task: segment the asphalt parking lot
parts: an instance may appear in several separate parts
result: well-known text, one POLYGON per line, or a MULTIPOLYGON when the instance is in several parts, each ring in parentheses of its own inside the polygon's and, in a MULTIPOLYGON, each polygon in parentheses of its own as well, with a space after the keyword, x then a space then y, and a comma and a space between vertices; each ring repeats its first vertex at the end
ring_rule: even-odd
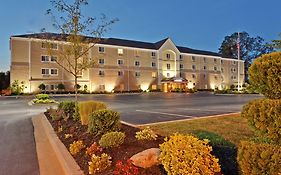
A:
MULTIPOLYGON (((154 93, 132 94, 125 94, 117 95, 113 94, 105 95, 92 95, 80 96, 79 100, 83 101, 88 100, 95 100, 105 102, 109 107, 109 108, 120 112, 122 120, 128 123, 138 125, 178 120, 189 119, 201 117, 218 115, 225 114, 235 113, 240 112, 244 104, 253 99, 261 98, 261 95, 215 95, 210 93, 202 92, 201 93, 191 94, 169 93, 154 93)), ((55 97, 56 99, 61 100, 72 98, 73 97, 55 97)))

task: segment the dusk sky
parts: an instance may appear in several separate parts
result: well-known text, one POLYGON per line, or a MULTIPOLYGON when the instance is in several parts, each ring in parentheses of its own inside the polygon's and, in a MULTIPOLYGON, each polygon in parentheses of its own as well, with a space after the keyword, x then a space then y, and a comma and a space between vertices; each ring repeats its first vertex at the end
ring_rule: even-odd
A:
MULTIPOLYGON (((268 42, 274 39, 278 39, 281 32, 281 16, 280 14, 281 0, 182 0, 109 0, 89 0, 89 5, 84 9, 87 16, 96 16, 103 13, 112 18, 117 17, 121 21, 111 26, 112 30, 105 34, 105 37, 112 37, 144 41, 153 42, 169 37, 178 45, 199 49, 217 52, 224 37, 238 31, 246 31, 252 36, 261 36, 268 42)), ((9 36, 14 35, 39 32, 41 28, 46 28, 51 32, 58 32, 50 26, 52 23, 51 18, 45 15, 46 10, 52 6, 48 0, 10 0, 1 2, 0 11, 1 22, 0 33, 0 71, 4 71, 9 70, 10 63, 9 36)))

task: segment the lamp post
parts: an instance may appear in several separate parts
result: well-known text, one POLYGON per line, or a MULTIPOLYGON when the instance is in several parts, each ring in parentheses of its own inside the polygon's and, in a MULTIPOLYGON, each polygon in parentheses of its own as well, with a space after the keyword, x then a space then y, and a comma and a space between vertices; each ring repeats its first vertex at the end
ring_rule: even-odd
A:
POLYGON ((240 61, 239 63, 240 59, 240 33, 238 32, 237 46, 238 54, 238 72, 237 70, 238 74, 238 90, 240 93, 240 61))

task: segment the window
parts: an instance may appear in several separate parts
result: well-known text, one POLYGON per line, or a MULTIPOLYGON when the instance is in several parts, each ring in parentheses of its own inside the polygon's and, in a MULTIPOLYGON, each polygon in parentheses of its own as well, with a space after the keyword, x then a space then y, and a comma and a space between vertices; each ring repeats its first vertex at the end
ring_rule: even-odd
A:
POLYGON ((135 66, 140 66, 140 62, 139 61, 135 61, 135 66))
POLYGON ((49 61, 53 62, 56 62, 57 58, 56 56, 51 56, 51 60, 49 61))
POLYGON ((51 43, 50 48, 53 49, 57 50, 58 48, 58 44, 54 43, 51 43))
POLYGON ((203 74, 203 78, 206 79, 206 74, 203 74))
POLYGON ((103 77, 105 74, 105 73, 103 70, 99 70, 99 76, 103 77))
POLYGON ((138 57, 140 56, 140 51, 139 50, 135 50, 135 56, 138 57))
POLYGON ((102 65, 103 65, 105 61, 103 60, 105 59, 99 59, 99 64, 102 65))
POLYGON ((135 72, 135 76, 137 77, 140 77, 140 72, 135 72))
POLYGON ((157 76, 156 72, 152 72, 152 78, 156 78, 156 74, 157 76))
POLYGON ((222 59, 221 62, 222 65, 224 63, 222 59))
POLYGON ((233 61, 233 65, 236 65, 236 61, 233 61))
POLYGON ((50 69, 51 71, 51 75, 58 75, 58 69, 50 69))
POLYGON ((217 59, 215 57, 214 59, 214 63, 217 63, 217 59))
POLYGON ((221 70, 222 74, 224 71, 224 69, 222 67, 221 70))
POLYGON ((153 57, 156 57, 156 52, 151 52, 151 56, 153 57))
POLYGON ((82 78, 83 74, 84 73, 80 70, 79 72, 78 70, 77 76, 78 78, 82 78))
POLYGON ((195 79, 196 77, 196 75, 194 74, 192 74, 192 78, 195 79))
POLYGON ((41 61, 44 62, 49 62, 49 56, 44 55, 42 56, 41 57, 41 61))
POLYGON ((214 70, 215 71, 217 71, 217 67, 215 65, 214 70))
POLYGON ((41 69, 42 76, 43 75, 49 75, 49 69, 46 69, 45 68, 41 69))
POLYGON ((50 84, 50 90, 54 90, 58 87, 57 86, 52 84, 51 86, 50 84))
POLYGON ((118 49, 117 52, 118 50, 118 55, 123 55, 123 49, 118 48, 118 49))
POLYGON ((207 70, 207 66, 203 66, 203 69, 206 70, 207 70))
POLYGON ((169 59, 171 58, 171 55, 170 54, 166 54, 166 58, 169 59))
POLYGON ((99 90, 104 91, 105 89, 105 85, 99 85, 99 90))
POLYGON ((105 48, 103 47, 99 47, 99 53, 104 53, 105 52, 105 48))
POLYGON ((123 65, 124 63, 122 59, 118 59, 117 62, 118 65, 123 65))
POLYGON ((206 62, 206 57, 203 57, 203 60, 205 64, 206 62))
POLYGON ((192 65, 192 69, 195 70, 196 70, 196 66, 194 65, 192 65))
POLYGON ((41 48, 45 49, 49 47, 51 49, 57 50, 58 48, 58 44, 56 43, 52 43, 42 42, 41 47, 41 48))
POLYGON ((181 55, 179 56, 180 60, 183 60, 183 55, 181 55))
POLYGON ((180 69, 183 69, 184 68, 183 64, 180 64, 180 69))
POLYGON ((214 76, 214 79, 217 80, 217 76, 214 76))
POLYGON ((122 71, 118 71, 118 76, 123 76, 124 74, 124 72, 122 71))
POLYGON ((197 85, 195 84, 197 83, 193 83, 193 86, 197 85))
POLYGON ((167 73, 167 77, 169 78, 170 77, 170 73, 167 73))
POLYGON ((170 64, 167 64, 167 70, 170 70, 170 64))
POLYGON ((195 56, 192 56, 192 61, 195 62, 195 56))
POLYGON ((236 80, 236 76, 231 76, 232 81, 233 80, 236 80))
POLYGON ((152 62, 152 67, 156 67, 156 63, 154 62, 152 62))
POLYGON ((236 69, 232 67, 231 70, 232 73, 236 72, 236 69))

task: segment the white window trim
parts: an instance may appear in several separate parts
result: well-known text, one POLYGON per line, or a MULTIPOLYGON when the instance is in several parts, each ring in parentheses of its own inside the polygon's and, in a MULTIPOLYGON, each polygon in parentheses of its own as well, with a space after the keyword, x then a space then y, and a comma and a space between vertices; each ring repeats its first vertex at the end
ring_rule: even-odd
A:
POLYGON ((99 61, 99 65, 104 65, 105 63, 105 59, 104 58, 100 58, 99 61), (103 60, 103 63, 100 63, 100 60, 103 60))
POLYGON ((59 74, 58 69, 57 68, 50 68, 49 72, 50 74, 50 76, 58 76, 59 74), (55 70, 56 70, 57 74, 52 74, 51 71, 52 69, 55 70))
POLYGON ((122 70, 118 70, 117 74, 119 78, 120 77, 123 77, 124 75, 124 71, 122 70), (119 72, 121 72, 121 75, 119 75, 119 72))
POLYGON ((117 60, 117 65, 120 66, 124 65, 124 59, 118 59, 117 60), (119 64, 119 60, 123 63, 121 64, 119 64))
POLYGON ((140 61, 135 61, 135 65, 134 63, 135 67, 140 67, 141 65, 140 61), (138 62, 138 65, 136 65, 136 62, 138 62))
POLYGON ((98 52, 101 53, 105 53, 105 47, 99 46, 98 47, 98 52), (103 48, 103 51, 100 51, 100 48, 103 48))

